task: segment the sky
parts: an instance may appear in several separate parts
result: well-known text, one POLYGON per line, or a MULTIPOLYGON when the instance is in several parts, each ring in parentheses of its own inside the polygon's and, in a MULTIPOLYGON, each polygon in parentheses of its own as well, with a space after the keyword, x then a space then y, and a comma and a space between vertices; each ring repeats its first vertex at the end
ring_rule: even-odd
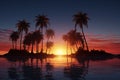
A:
MULTIPOLYGON (((90 19, 88 22, 88 28, 84 28, 84 30, 90 49, 94 49, 92 48, 98 49, 102 49, 107 51, 113 53, 117 54, 120 53, 120 4, 119 6, 120 2, 119 0, 0 0, 0 54, 4 53, 7 50, 9 50, 11 45, 9 39, 9 35, 13 30, 17 30, 16 25, 16 24, 18 21, 19 20, 23 20, 23 19, 27 20, 30 24, 30 31, 36 30, 35 29, 35 16, 37 16, 39 14, 45 14, 50 20, 50 25, 49 27, 55 30, 55 40, 54 38, 55 44, 56 44, 60 46, 65 45, 64 41, 62 39, 62 35, 67 33, 70 30, 74 28, 73 15, 81 11, 87 13, 90 19)), ((77 27, 77 30, 80 31, 80 29, 81 28, 77 27)))

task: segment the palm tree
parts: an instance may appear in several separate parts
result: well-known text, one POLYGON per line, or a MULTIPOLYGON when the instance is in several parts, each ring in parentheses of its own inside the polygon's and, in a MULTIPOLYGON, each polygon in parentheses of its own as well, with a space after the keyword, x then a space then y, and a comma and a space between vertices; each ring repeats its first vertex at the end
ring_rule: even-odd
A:
POLYGON ((13 49, 17 49, 17 41, 19 38, 19 33, 17 31, 13 31, 10 36, 10 40, 12 40, 12 47, 13 49))
MULTIPOLYGON (((50 39, 54 38, 55 34, 54 30, 50 29, 47 29, 45 33, 47 40, 46 45, 48 43, 50 38, 52 38, 50 39)), ((46 48, 46 54, 47 52, 47 46, 46 48)))
POLYGON ((75 30, 71 30, 67 33, 68 37, 68 41, 70 46, 71 54, 72 52, 72 48, 73 50, 76 43, 76 36, 75 35, 76 31, 75 30))
POLYGON ((36 40, 34 32, 30 34, 31 40, 31 47, 32 45, 31 49, 31 53, 33 53, 33 52, 35 41, 36 40))
MULTIPOLYGON (((48 18, 44 15, 39 15, 37 16, 36 17, 36 27, 39 27, 39 29, 42 33, 43 35, 43 30, 44 26, 46 29, 49 23, 49 18, 48 18)), ((43 38, 42 41, 42 45, 41 52, 43 52, 43 38)))
POLYGON ((35 39, 36 45, 36 53, 39 53, 39 43, 42 41, 43 37, 42 33, 39 31, 41 30, 37 30, 34 32, 33 33, 35 39))
POLYGON ((54 30, 50 29, 47 29, 45 34, 48 42, 51 37, 51 39, 54 38, 55 34, 54 30))
POLYGON ((50 41, 49 40, 46 44, 46 49, 47 47, 46 52, 46 54, 48 49, 49 49, 49 53, 50 53, 52 46, 53 48, 54 43, 50 41))
POLYGON ((73 20, 75 23, 75 31, 78 24, 80 28, 81 28, 83 37, 84 38, 87 50, 89 51, 88 45, 86 40, 85 35, 83 29, 84 26, 88 27, 88 21, 89 19, 86 13, 84 13, 80 12, 76 14, 72 17, 74 17, 73 20))
POLYGON ((79 49, 81 47, 83 50, 84 48, 84 41, 83 37, 80 32, 76 32, 75 35, 76 47, 78 45, 80 46, 76 48, 79 49))
POLYGON ((68 35, 66 34, 64 35, 63 35, 62 39, 63 37, 63 39, 66 43, 66 52, 68 56, 68 35))
POLYGON ((21 49, 22 41, 23 35, 24 30, 27 35, 28 29, 30 27, 29 23, 24 20, 19 20, 17 24, 16 25, 18 29, 18 31, 20 35, 20 51, 21 49))
POLYGON ((26 46, 28 43, 28 42, 26 35, 23 41, 23 46, 24 50, 26 50, 26 46))
POLYGON ((84 41, 83 37, 80 32, 76 32, 75 30, 70 30, 67 34, 63 35, 63 39, 66 43, 67 47, 66 45, 67 49, 66 47, 66 51, 68 54, 67 50, 68 52, 67 48, 68 50, 68 44, 69 44, 71 52, 72 52, 72 50, 73 48, 75 52, 76 50, 77 49, 78 50, 80 48, 84 48, 84 41), (76 45, 76 49, 75 48, 76 45))
POLYGON ((26 46, 28 46, 28 51, 30 46, 32 42, 32 40, 31 33, 29 33, 25 35, 23 42, 24 46, 24 50, 26 50, 26 46))

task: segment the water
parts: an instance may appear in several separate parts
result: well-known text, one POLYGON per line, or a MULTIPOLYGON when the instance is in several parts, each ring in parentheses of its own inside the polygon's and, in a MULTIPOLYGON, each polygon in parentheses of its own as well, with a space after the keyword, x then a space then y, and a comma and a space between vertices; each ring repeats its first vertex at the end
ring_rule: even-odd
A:
POLYGON ((79 60, 79 61, 74 58, 67 58, 62 56, 58 56, 58 57, 43 59, 29 59, 25 61, 16 61, 16 62, 8 60, 4 58, 0 58, 0 80, 120 80, 120 59, 112 59, 100 61, 89 61, 79 60))

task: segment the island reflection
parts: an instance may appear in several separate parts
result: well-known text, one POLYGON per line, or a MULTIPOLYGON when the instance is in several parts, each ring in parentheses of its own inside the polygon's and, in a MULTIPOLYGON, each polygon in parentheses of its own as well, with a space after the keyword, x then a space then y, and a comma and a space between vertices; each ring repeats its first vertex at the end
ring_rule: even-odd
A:
POLYGON ((8 68, 8 75, 11 80, 57 80, 56 76, 57 77, 60 77, 60 75, 56 75, 60 73, 55 72, 57 71, 62 71, 62 74, 64 74, 64 78, 74 80, 85 80, 85 77, 87 74, 88 73, 89 61, 85 61, 85 60, 78 61, 74 58, 62 56, 58 56, 53 58, 37 59, 29 58, 28 60, 22 61, 8 61, 10 62, 10 66, 8 68))

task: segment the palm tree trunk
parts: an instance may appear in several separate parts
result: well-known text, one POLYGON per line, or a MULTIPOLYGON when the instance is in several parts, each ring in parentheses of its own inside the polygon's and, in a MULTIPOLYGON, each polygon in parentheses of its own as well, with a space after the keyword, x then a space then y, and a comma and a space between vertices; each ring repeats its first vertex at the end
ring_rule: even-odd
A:
POLYGON ((72 46, 70 46, 71 54, 72 56, 72 46))
POLYGON ((66 53, 68 57, 68 42, 66 40, 66 53))
POLYGON ((12 40, 12 49, 14 49, 14 42, 12 40))
POLYGON ((35 44, 32 43, 31 53, 33 53, 33 45, 35 44))
POLYGON ((47 40, 46 52, 47 54, 48 49, 48 45, 49 37, 47 40))
POLYGON ((82 30, 83 38, 84 38, 87 50, 88 52, 89 50, 88 46, 84 33, 83 28, 81 28, 82 30))
POLYGON ((24 50, 26 50, 26 45, 24 43, 23 47, 24 45, 24 50))
POLYGON ((39 53, 39 44, 40 43, 36 42, 36 53, 39 53))
POLYGON ((48 50, 47 45, 47 41, 46 43, 46 55, 48 50))
POLYGON ((49 48, 48 50, 49 54, 53 54, 51 52, 52 48, 49 48))
POLYGON ((29 51, 29 46, 27 46, 27 51, 29 51))
MULTIPOLYGON (((42 44, 41 49, 41 53, 43 53, 43 38, 42 40, 42 44)), ((41 28, 42 36, 43 34, 43 28, 41 28)))
POLYGON ((20 41, 20 51, 22 49, 21 44, 22 46, 22 33, 24 32, 21 32, 20 41))
POLYGON ((84 42, 81 42, 82 48, 83 50, 84 48, 84 42))
POLYGON ((17 41, 15 41, 15 49, 17 49, 17 41))

